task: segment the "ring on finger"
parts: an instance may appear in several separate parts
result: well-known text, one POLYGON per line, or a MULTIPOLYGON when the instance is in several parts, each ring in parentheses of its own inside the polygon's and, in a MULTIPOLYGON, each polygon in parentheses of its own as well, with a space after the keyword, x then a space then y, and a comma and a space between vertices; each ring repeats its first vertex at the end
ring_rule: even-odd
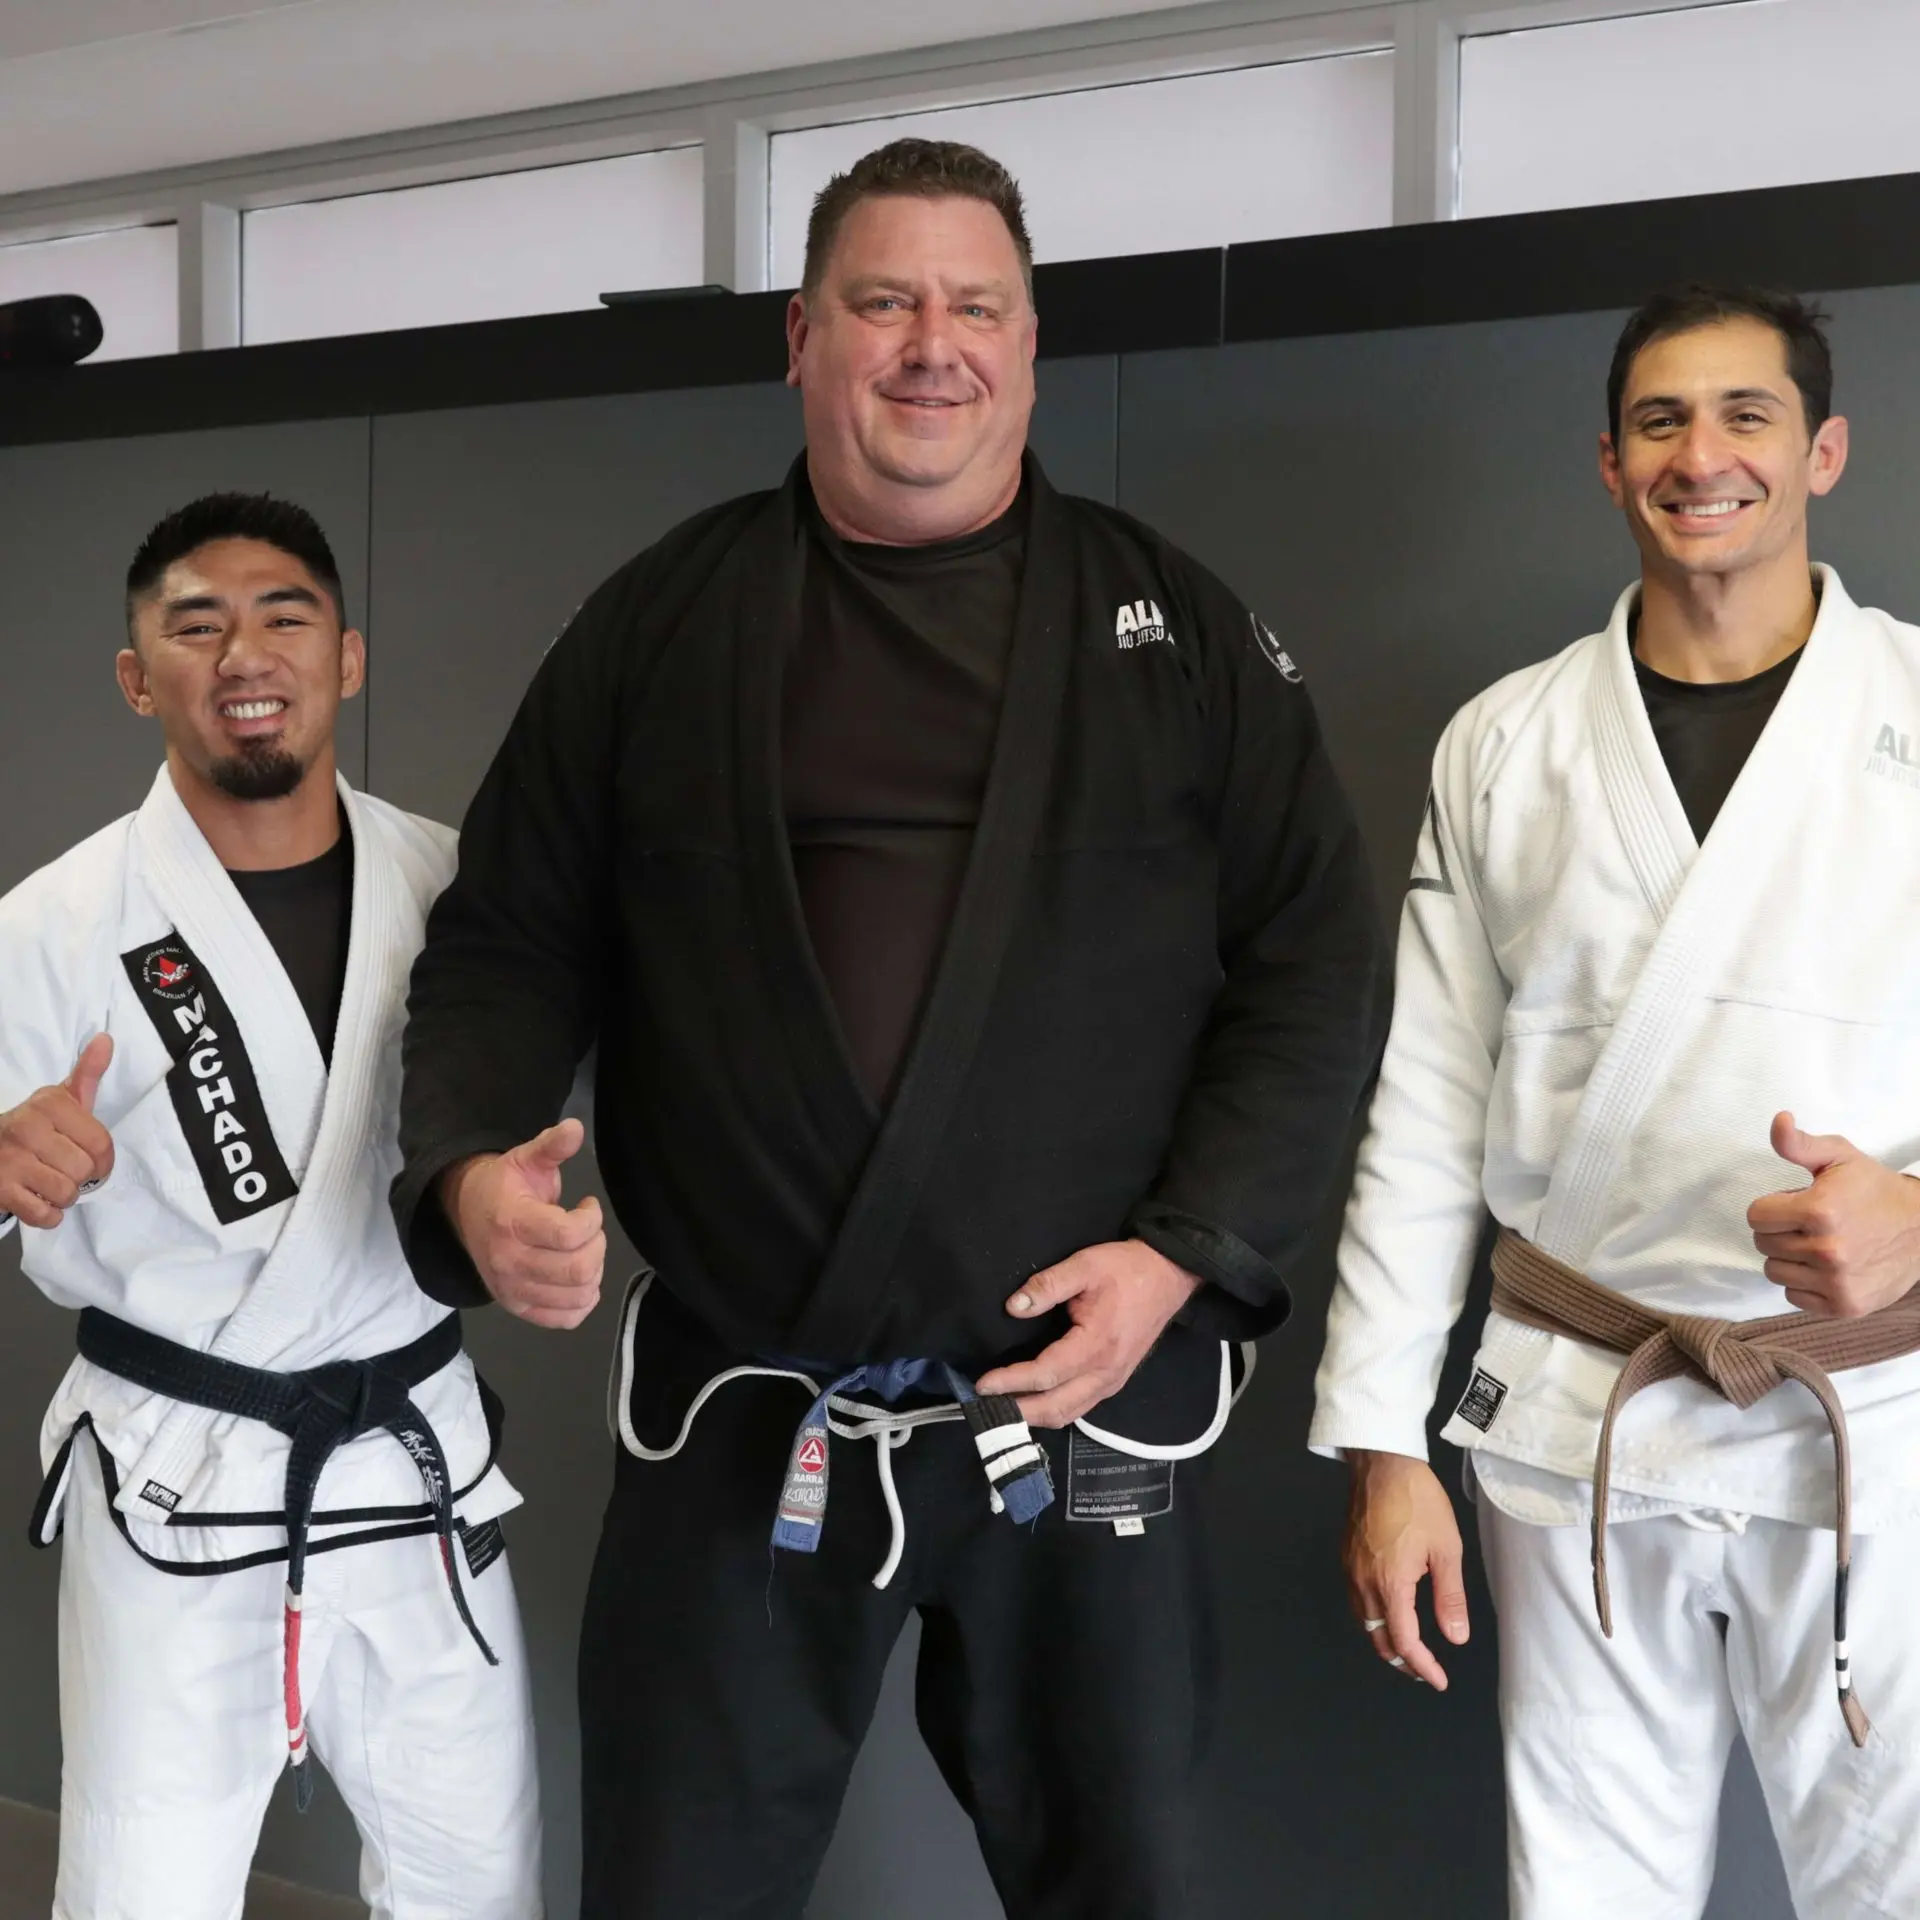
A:
POLYGON ((1388 1659, 1386 1663, 1392 1668, 1401 1669, 1405 1668, 1407 1663, 1404 1657, 1396 1655, 1388 1659))
POLYGON ((1361 1623, 1364 1632, 1371 1634, 1387 1626, 1387 1618, 1365 1618, 1361 1623))

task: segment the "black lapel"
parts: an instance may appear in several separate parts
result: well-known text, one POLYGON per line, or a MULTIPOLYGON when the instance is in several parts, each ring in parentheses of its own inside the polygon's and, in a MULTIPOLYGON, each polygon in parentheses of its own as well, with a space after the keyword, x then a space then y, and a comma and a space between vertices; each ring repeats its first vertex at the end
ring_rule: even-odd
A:
POLYGON ((807 930, 792 861, 782 790, 781 692, 784 667, 799 633, 804 553, 799 507, 805 472, 803 455, 729 556, 738 620, 736 718, 742 876, 747 912, 764 974, 804 1097, 850 1189, 874 1142, 879 1117, 857 1074, 807 930))
POLYGON ((1030 513, 1027 549, 1001 715, 978 830, 939 967, 889 1110, 808 1306, 789 1339, 791 1353, 826 1360, 862 1358, 902 1238, 940 1150, 982 1035, 1026 888, 1057 752, 1059 718, 1076 632, 1078 551, 1064 507, 1029 453, 1026 468, 1030 513))

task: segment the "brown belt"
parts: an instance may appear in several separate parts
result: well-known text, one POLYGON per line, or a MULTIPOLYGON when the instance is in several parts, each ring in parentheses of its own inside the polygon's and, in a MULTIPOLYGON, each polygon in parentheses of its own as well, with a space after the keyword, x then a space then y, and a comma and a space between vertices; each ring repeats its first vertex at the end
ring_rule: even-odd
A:
POLYGON ((1614 1425, 1621 1409, 1641 1388, 1682 1375, 1702 1381, 1745 1410, 1787 1378, 1799 1380, 1820 1402, 1832 1432, 1836 1471, 1835 1672, 1841 1708, 1855 1745, 1864 1746, 1871 1725, 1851 1687, 1846 1619, 1851 1550, 1851 1464, 1847 1419, 1829 1375, 1920 1351, 1920 1289, 1869 1315, 1847 1319, 1796 1313, 1742 1321, 1661 1312, 1598 1283, 1503 1228, 1493 1252, 1494 1310, 1524 1324, 1629 1356, 1609 1396, 1599 1435, 1593 1482, 1593 1564, 1596 1601, 1603 1630, 1611 1638, 1612 1620, 1606 1565, 1606 1528, 1614 1425))

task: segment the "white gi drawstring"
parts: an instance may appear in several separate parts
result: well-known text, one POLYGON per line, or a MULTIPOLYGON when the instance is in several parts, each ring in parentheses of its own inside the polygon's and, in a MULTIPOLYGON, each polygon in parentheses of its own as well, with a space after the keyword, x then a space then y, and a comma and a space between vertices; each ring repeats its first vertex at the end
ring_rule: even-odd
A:
MULTIPOLYGON (((892 1452, 906 1444, 920 1426, 963 1420, 964 1414, 957 1402, 899 1412, 834 1395, 828 1402, 829 1428, 837 1438, 875 1441, 878 1476, 891 1528, 889 1552, 871 1583, 876 1589, 885 1590, 899 1569, 906 1542, 906 1523, 893 1472, 892 1452)), ((998 1511, 998 1494, 989 1496, 998 1511)))

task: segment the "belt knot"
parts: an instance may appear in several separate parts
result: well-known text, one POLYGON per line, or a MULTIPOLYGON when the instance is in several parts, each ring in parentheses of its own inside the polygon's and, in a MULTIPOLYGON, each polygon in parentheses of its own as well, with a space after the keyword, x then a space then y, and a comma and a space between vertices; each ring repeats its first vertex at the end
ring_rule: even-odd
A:
POLYGON ((1742 1336, 1741 1323, 1713 1316, 1675 1315, 1668 1321, 1667 1334, 1690 1365, 1730 1402, 1742 1409, 1748 1409, 1786 1377, 1764 1347, 1742 1336))

